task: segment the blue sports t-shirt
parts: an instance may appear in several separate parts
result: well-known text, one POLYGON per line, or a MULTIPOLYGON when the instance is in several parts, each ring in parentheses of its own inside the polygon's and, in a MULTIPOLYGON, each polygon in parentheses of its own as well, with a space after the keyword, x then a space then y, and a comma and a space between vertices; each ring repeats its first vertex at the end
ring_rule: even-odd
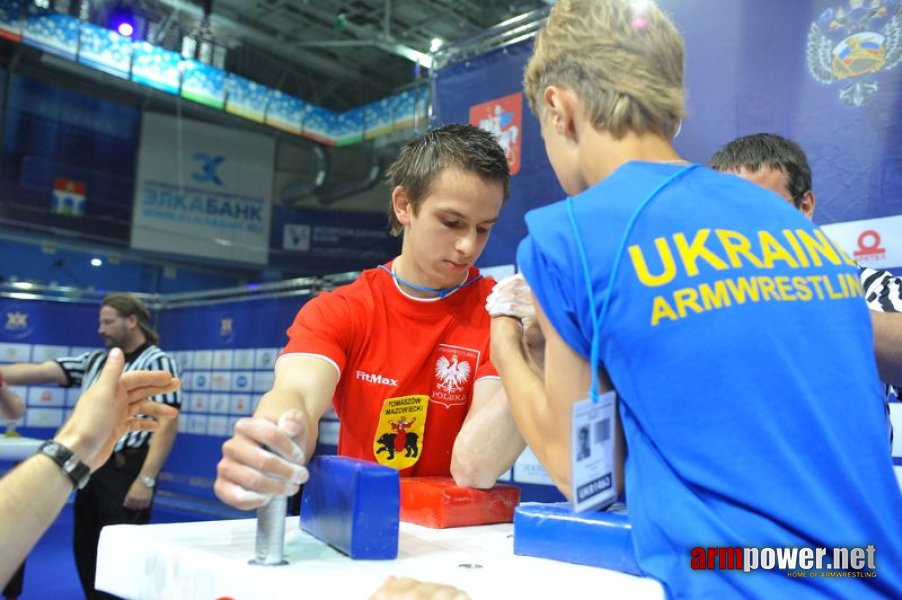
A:
MULTIPOLYGON (((625 482, 638 564, 646 574, 663 582, 672 597, 902 597, 902 497, 892 469, 868 312, 852 262, 798 211, 772 193, 732 175, 698 167, 674 179, 645 207, 628 237, 601 336, 601 361, 620 397, 619 409, 628 448, 625 482), (764 570, 692 569, 692 556, 711 548, 827 548, 825 567, 837 547, 874 548, 875 576, 859 577, 862 573, 789 575, 804 569, 764 570)), ((565 201, 527 213, 528 236, 519 246, 518 263, 546 315, 564 340, 588 361, 592 336, 588 293, 565 201)), ((588 259, 596 311, 600 312, 617 251, 630 216, 652 191, 684 167, 666 164, 632 162, 573 199, 574 214, 588 259)))

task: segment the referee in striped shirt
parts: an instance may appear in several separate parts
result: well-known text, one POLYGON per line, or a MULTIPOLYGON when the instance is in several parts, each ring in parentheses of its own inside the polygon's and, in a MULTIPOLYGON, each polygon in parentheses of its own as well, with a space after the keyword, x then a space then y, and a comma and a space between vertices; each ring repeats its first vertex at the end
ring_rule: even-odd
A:
MULTIPOLYGON (((163 419, 157 432, 137 431, 127 433, 118 440, 111 458, 93 474, 87 485, 77 493, 74 508, 74 551, 79 575, 86 597, 90 599, 113 597, 94 589, 98 542, 102 527, 114 524, 143 524, 149 521, 157 476, 170 452, 177 432, 177 418, 163 419)), ((101 303, 98 332, 107 348, 120 347, 125 355, 125 370, 164 370, 177 377, 178 371, 175 361, 157 346, 158 336, 150 324, 150 315, 145 305, 131 294, 115 293, 105 296, 101 303)), ((98 350, 36 364, 23 363, 4 366, 0 372, 7 382, 14 385, 25 385, 55 383, 65 387, 80 386, 83 392, 98 378, 107 357, 107 350, 98 350)), ((150 399, 180 408, 180 392, 176 391, 150 399)))
MULTIPOLYGON (((708 164, 715 170, 734 173, 775 193, 791 203, 809 219, 813 218, 816 201, 812 186, 811 170, 804 151, 794 142, 772 133, 759 133, 738 138, 726 144, 712 156, 708 164)), ((902 280, 888 272, 859 266, 859 276, 872 319, 875 343, 875 354, 879 375, 886 385, 885 405, 889 438, 892 442, 893 433, 889 415, 889 401, 898 400, 896 388, 902 384, 902 313, 902 280)))

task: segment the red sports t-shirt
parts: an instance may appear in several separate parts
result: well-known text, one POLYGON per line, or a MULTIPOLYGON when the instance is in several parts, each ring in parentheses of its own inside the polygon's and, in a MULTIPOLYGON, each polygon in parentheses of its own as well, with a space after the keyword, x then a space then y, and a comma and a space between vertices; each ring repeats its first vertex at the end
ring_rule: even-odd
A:
MULTIPOLYGON (((303 353, 323 356, 337 365, 341 376, 332 402, 341 422, 338 454, 373 461, 400 469, 402 476, 449 476, 452 446, 469 408, 475 380, 498 375, 489 361, 490 318, 484 304, 495 282, 487 277, 459 289, 444 299, 420 301, 401 293, 390 274, 378 268, 364 271, 355 282, 313 298, 302 307, 288 331, 289 341, 282 354, 303 353)), ((469 272, 469 280, 479 276, 475 267, 469 272)))

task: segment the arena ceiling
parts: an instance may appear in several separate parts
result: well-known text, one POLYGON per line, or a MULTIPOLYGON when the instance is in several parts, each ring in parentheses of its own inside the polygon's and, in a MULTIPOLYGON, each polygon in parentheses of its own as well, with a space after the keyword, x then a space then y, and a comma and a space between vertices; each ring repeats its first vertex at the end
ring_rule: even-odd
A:
POLYGON ((154 25, 147 30, 155 43, 176 49, 184 35, 208 27, 204 33, 226 49, 225 69, 332 110, 342 111, 374 101, 415 85, 419 79, 427 78, 433 40, 437 38, 448 44, 459 43, 501 23, 534 11, 547 9, 552 0, 141 0, 138 4, 154 25), (205 13, 209 14, 206 27, 202 21, 205 13))

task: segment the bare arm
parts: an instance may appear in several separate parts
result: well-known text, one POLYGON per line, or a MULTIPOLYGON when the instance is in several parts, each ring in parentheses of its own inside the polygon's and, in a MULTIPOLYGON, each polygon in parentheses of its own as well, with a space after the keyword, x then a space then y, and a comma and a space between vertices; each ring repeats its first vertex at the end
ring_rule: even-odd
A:
POLYGON ((0 519, 2 523, 0 530, 0 584, 4 586, 28 552, 59 513, 73 489, 72 482, 63 472, 58 465, 47 458, 34 455, 19 465, 0 481, 0 519))
POLYGON ((480 488, 490 488, 494 486, 499 476, 509 469, 524 448, 525 443, 512 416, 506 394, 500 380, 483 378, 475 382, 473 402, 463 425, 455 441, 452 452, 451 473, 456 483, 461 486, 480 488))
MULTIPOLYGON (((133 371, 123 375, 124 358, 120 350, 114 349, 97 382, 79 400, 73 414, 54 438, 69 449, 93 471, 108 459, 117 439, 128 430, 155 430, 159 424, 154 420, 132 418, 138 413, 160 418, 175 417, 176 409, 153 402, 143 402, 144 397, 175 391, 179 382, 166 372, 133 371)), ((54 461, 43 455, 33 455, 0 481, 0 586, 6 582, 47 527, 59 513, 73 489, 71 481, 54 461)))
POLYGON ((214 489, 220 499, 234 507, 245 510, 262 506, 272 495, 290 495, 295 493, 308 476, 304 467, 315 448, 318 435, 318 423, 330 404, 339 380, 339 375, 333 364, 313 356, 287 354, 276 362, 274 388, 263 396, 253 418, 242 419, 236 424, 234 436, 223 444, 223 457, 217 468, 217 478, 214 489))
POLYGON ((14 393, 5 382, 0 379, 0 417, 7 420, 12 421, 19 419, 24 415, 26 407, 24 402, 18 395, 14 393))
MULTIPOLYGON (((530 367, 520 339, 520 326, 517 320, 507 317, 494 318, 492 325, 492 359, 501 374, 515 420, 526 441, 559 489, 569 498, 571 493, 570 453, 571 435, 571 413, 573 404, 587 397, 591 380, 591 369, 588 362, 567 345, 550 323, 539 304, 535 302, 537 321, 545 337, 544 370, 544 381, 530 367)), ((615 452, 615 470, 622 471, 622 450, 618 448, 615 452)), ((601 392, 612 388, 604 375, 600 382, 601 392)))
POLYGON ((54 383, 61 385, 67 385, 67 380, 66 375, 59 363, 51 360, 40 363, 18 363, 4 366, 0 369, 0 373, 8 384, 15 385, 28 385, 54 383))
POLYGON ((141 477, 150 477, 156 479, 170 453, 178 431, 178 416, 170 419, 161 419, 159 428, 150 440, 147 454, 138 477, 132 484, 124 500, 124 506, 134 510, 140 510, 150 506, 153 495, 153 488, 148 487, 141 481, 141 477))
POLYGON ((882 381, 895 385, 902 385, 902 313, 886 313, 871 310, 871 315, 873 326, 875 352, 879 374, 882 381))

